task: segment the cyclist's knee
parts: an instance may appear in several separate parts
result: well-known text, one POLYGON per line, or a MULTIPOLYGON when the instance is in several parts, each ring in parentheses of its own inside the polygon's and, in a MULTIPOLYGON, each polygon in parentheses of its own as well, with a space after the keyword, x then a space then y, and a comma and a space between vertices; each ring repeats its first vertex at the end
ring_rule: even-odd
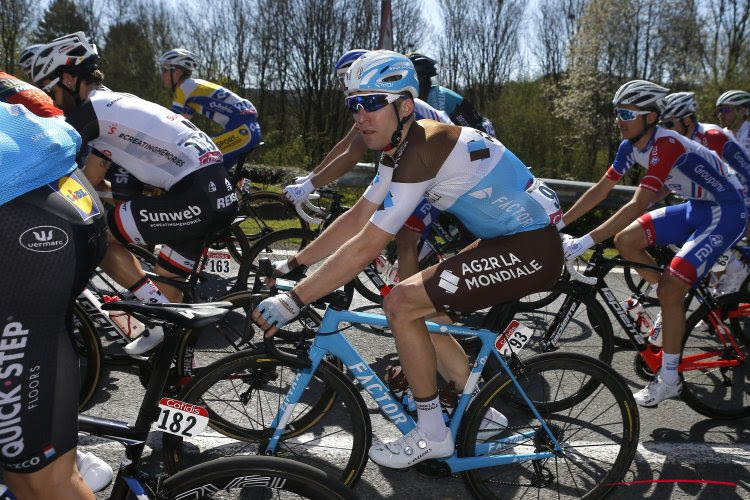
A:
POLYGON ((661 304, 677 304, 681 303, 690 287, 680 279, 670 272, 664 272, 660 278, 657 293, 658 298, 661 304))
POLYGON ((614 240, 615 246, 620 253, 631 251, 638 251, 648 246, 643 232, 639 225, 632 224, 615 235, 614 240))
POLYGON ((407 318, 411 305, 410 295, 408 292, 408 285, 407 287, 399 285, 393 288, 383 301, 383 309, 389 322, 399 321, 407 318))

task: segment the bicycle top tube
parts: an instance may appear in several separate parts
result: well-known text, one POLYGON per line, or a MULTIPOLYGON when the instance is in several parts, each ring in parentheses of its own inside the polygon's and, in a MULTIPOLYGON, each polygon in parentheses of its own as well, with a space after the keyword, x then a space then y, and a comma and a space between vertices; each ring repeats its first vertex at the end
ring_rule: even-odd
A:
POLYGON ((623 259, 622 257, 604 257, 604 244, 600 243, 595 246, 594 251, 589 261, 589 266, 598 271, 596 275, 604 276, 610 272, 614 267, 621 267, 630 266, 635 268, 639 268, 651 270, 660 273, 661 273, 665 270, 661 267, 623 259))

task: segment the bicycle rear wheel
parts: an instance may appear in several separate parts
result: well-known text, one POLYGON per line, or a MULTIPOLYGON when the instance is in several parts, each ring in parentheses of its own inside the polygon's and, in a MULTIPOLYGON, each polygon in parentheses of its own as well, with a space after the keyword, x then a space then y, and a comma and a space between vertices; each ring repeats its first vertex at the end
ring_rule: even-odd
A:
MULTIPOLYGON (((197 377, 185 388, 178 400, 203 406, 209 412, 210 428, 195 440, 185 441, 176 436, 165 434, 163 443, 164 461, 168 471, 173 472, 217 456, 253 454, 262 453, 273 422, 301 368, 263 354, 239 353, 217 363, 197 377)), ((369 414, 360 394, 340 369, 325 360, 319 367, 288 421, 277 450, 277 455, 294 458, 333 474, 349 486, 353 486, 364 470, 371 441, 371 426, 369 414)))
MULTIPOLYGON (((606 312, 595 296, 585 296, 575 312, 569 317, 567 325, 561 333, 558 350, 583 354, 596 358, 610 365, 614 354, 614 336, 611 322, 606 312)), ((504 305, 494 306, 487 315, 491 320, 484 327, 501 333, 507 326, 511 319, 515 319, 532 331, 532 337, 518 355, 524 358, 544 352, 543 338, 556 319, 563 314, 560 310, 566 299, 576 297, 576 285, 569 282, 557 282, 550 292, 557 295, 557 299, 546 306, 530 311, 516 309, 515 314, 511 308, 502 313, 504 305)), ((503 371, 495 356, 489 356, 485 370, 491 377, 503 371)))
MULTIPOLYGON (((628 386, 614 370, 596 359, 572 353, 548 353, 525 360, 522 366, 514 370, 517 380, 562 448, 562 453, 543 460, 523 461, 506 465, 474 469, 461 473, 465 483, 476 498, 602 498, 624 477, 633 460, 639 439, 639 416, 637 407, 628 386), (598 388, 582 399, 574 396, 583 393, 586 385, 593 385, 598 388)), ((478 456, 477 446, 485 445, 486 455, 519 454, 554 450, 554 443, 526 404, 520 391, 507 375, 503 374, 494 378, 484 386, 467 412, 458 435, 459 457, 478 456), (476 437, 488 408, 495 408, 508 418, 508 427, 498 427, 493 437, 491 423, 483 431, 482 439, 476 437)))
POLYGON ((241 457, 221 458, 197 465, 166 479, 162 485, 160 498, 203 498, 208 494, 213 498, 227 499, 232 498, 282 498, 304 498, 316 500, 348 500, 358 498, 355 493, 333 477, 313 467, 278 457, 254 456, 252 457, 241 457))
POLYGON ((735 419, 750 416, 750 293, 740 292, 721 296, 715 299, 718 306, 715 318, 730 332, 736 345, 736 350, 731 344, 723 348, 705 304, 691 314, 686 323, 686 335, 683 341, 682 358, 709 352, 720 352, 719 356, 704 360, 708 363, 719 360, 739 362, 737 366, 720 368, 716 367, 699 370, 682 371, 683 387, 682 397, 686 404, 699 413, 708 417, 718 419, 735 419), (698 326, 702 319, 707 329, 698 326))

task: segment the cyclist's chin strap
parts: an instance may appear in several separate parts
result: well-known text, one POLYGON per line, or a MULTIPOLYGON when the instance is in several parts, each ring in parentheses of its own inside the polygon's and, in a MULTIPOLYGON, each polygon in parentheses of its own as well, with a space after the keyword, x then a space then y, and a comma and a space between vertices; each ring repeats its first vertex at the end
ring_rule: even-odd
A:
POLYGON ((70 89, 67 85, 63 84, 61 76, 59 83, 58 84, 64 91, 68 93, 73 97, 76 107, 80 106, 84 100, 80 98, 80 89, 82 81, 79 75, 75 75, 76 80, 74 89, 70 89))
POLYGON ((395 102, 391 105, 393 105, 396 116, 398 121, 398 125, 391 138, 390 148, 396 148, 401 141, 402 137, 402 131, 403 127, 408 121, 411 117, 411 114, 407 115, 403 118, 399 118, 399 112, 397 102, 395 102))

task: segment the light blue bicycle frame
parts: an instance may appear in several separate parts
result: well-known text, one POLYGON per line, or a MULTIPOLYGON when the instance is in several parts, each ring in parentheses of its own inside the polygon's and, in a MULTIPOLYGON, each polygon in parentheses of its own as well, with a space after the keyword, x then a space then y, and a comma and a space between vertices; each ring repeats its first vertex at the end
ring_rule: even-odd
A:
MULTIPOLYGON (((340 359, 362 388, 370 394, 382 411, 403 434, 410 432, 417 424, 392 395, 385 383, 376 375, 339 329, 339 324, 343 322, 386 327, 388 323, 385 316, 337 309, 328 307, 309 352, 311 366, 298 372, 271 426, 275 430, 266 449, 266 454, 274 454, 283 431, 293 411, 323 358, 329 354, 340 359)), ((491 331, 430 322, 426 322, 428 331, 437 333, 480 337, 482 347, 449 424, 449 428, 455 441, 462 417, 470 402, 472 394, 490 353, 495 355, 525 401, 530 410, 546 432, 557 453, 563 453, 559 443, 522 388, 503 358, 493 347, 497 334, 491 331)), ((475 456, 458 458, 455 452, 452 456, 438 460, 445 462, 453 473, 485 467, 497 466, 552 457, 555 453, 551 451, 517 454, 487 455, 491 451, 502 448, 506 445, 532 439, 536 432, 517 433, 508 437, 476 444, 475 456)))

